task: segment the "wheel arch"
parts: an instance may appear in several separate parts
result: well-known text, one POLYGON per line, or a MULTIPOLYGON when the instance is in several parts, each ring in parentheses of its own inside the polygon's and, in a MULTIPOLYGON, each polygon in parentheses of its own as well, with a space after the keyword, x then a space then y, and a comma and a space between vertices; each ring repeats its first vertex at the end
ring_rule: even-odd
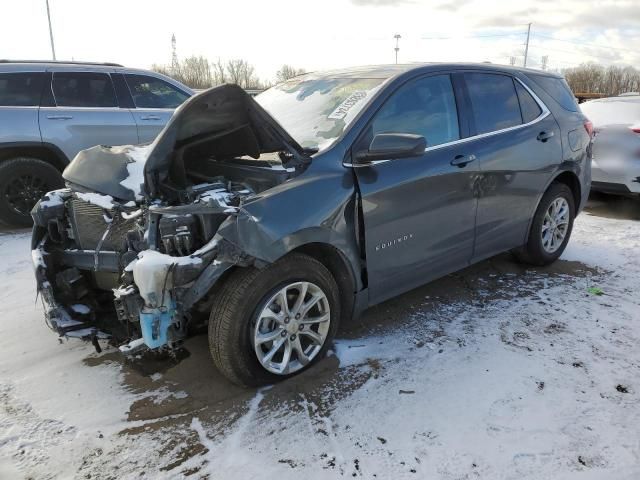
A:
POLYGON ((61 172, 69 164, 69 160, 63 152, 56 146, 52 144, 39 142, 14 142, 0 145, 0 162, 18 157, 32 157, 37 158, 50 164, 61 172))
POLYGON ((546 192, 552 183, 560 183, 564 184, 569 187, 573 194, 576 211, 579 209, 581 201, 582 191, 579 179, 577 175, 572 171, 566 170, 561 172, 553 178, 551 182, 544 191, 546 192))
POLYGON ((350 318, 353 313, 357 284, 355 274, 346 256, 337 248, 329 244, 317 242, 313 242, 299 246, 290 252, 302 253, 315 259, 327 267, 337 284, 340 292, 342 315, 346 318, 350 318))
POLYGON ((523 244, 526 243, 533 223, 534 216, 538 209, 543 196, 554 183, 566 184, 573 194, 576 211, 576 216, 577 214, 581 200, 581 188, 580 181, 576 173, 571 170, 560 170, 552 177, 550 179, 544 189, 540 193, 536 201, 535 206, 530 215, 528 227, 526 231, 526 234, 523 240, 523 244))

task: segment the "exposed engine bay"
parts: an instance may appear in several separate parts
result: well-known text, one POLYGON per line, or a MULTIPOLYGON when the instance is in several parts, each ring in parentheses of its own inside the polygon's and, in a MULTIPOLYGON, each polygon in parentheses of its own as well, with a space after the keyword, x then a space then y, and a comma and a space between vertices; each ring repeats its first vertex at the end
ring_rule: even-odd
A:
MULTIPOLYGON (((183 338, 190 318, 182 318, 182 295, 211 258, 219 256, 220 240, 215 238, 218 228, 229 216, 242 215, 242 202, 255 193, 248 185, 225 180, 222 176, 209 183, 201 183, 183 192, 193 200, 190 204, 175 207, 159 204, 133 206, 112 201, 111 208, 105 208, 106 196, 95 193, 88 194, 67 189, 52 192, 44 198, 38 211, 37 228, 46 228, 46 235, 33 252, 35 263, 40 266, 47 319, 49 325, 61 335, 91 339, 97 345, 95 338, 112 338, 113 343, 120 344, 146 337, 146 345, 151 348, 173 343, 183 338), (154 242, 157 249, 150 248, 154 242), (109 322, 115 317, 117 323, 109 322)), ((201 299, 191 298, 191 303, 201 299)))
POLYGON ((253 198, 297 175, 303 167, 301 148, 279 131, 240 88, 233 86, 223 86, 195 97, 181 107, 162 134, 150 146, 96 147, 81 152, 63 173, 68 188, 48 193, 33 209, 34 227, 32 251, 39 292, 43 300, 47 324, 61 336, 82 338, 91 341, 100 352, 99 339, 108 339, 125 353, 177 345, 207 309, 207 296, 215 283, 230 267, 251 265, 261 262, 219 233, 225 229, 237 237, 237 222, 259 222, 243 206, 253 198), (230 117, 227 110, 235 112, 241 102, 248 103, 235 117, 230 117))

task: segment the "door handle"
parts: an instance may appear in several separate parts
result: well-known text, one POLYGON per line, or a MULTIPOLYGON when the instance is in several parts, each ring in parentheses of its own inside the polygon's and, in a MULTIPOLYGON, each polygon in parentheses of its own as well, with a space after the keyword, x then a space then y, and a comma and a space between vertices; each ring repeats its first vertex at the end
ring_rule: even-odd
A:
POLYGON ((73 118, 73 116, 71 115, 47 115, 47 118, 53 120, 68 120, 73 118))
POLYGON ((542 132, 540 132, 537 136, 537 140, 543 142, 545 142, 555 135, 553 131, 548 132, 544 131, 542 132))
POLYGON ((159 117, 155 115, 148 115, 140 117, 142 121, 143 120, 160 120, 160 117, 159 117))
POLYGON ((453 166, 457 166, 461 168, 465 167, 467 164, 472 162, 476 160, 476 156, 474 155, 456 155, 453 160, 449 163, 453 166))

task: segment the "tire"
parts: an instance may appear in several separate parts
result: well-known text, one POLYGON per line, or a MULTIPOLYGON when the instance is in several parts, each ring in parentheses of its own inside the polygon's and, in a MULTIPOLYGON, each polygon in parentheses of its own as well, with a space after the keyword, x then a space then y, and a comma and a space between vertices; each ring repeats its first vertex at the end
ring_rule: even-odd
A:
MULTIPOLYGON (((566 247, 570 237, 575 217, 575 202, 573 194, 571 190, 567 185, 560 183, 552 183, 543 196, 535 213, 529 233, 527 243, 520 249, 515 252, 519 260, 525 263, 540 266, 551 264, 560 257, 566 247), (546 221, 545 217, 555 201, 567 206, 566 230, 561 242, 556 240, 555 248, 543 240, 543 232, 549 232, 553 235, 554 228, 545 227, 546 221)), ((561 223, 559 222, 556 231, 560 228, 561 223)))
MULTIPOLYGON (((262 269, 250 268, 238 268, 226 278, 215 295, 208 326, 209 348, 215 365, 230 381, 241 386, 252 387, 273 383, 295 375, 308 368, 324 356, 337 330, 340 318, 340 299, 337 285, 331 274, 323 264, 306 255, 294 253, 262 269), (294 303, 290 323, 284 326, 284 316, 279 321, 273 320, 275 326, 267 335, 287 334, 276 338, 272 343, 259 343, 257 348, 254 341, 257 324, 263 325, 269 318, 262 315, 270 299, 284 288, 300 282, 309 282, 308 291, 320 296, 316 287, 325 295, 326 300, 319 301, 309 312, 329 306, 329 321, 316 326, 304 325, 293 325, 294 303), (298 352, 285 344, 273 358, 289 348, 291 368, 296 370, 275 373, 267 369, 259 359, 258 349, 272 350, 278 341, 289 343, 291 338, 296 337, 301 347, 309 342, 308 351, 313 347, 315 353, 308 363, 301 362, 298 352), (325 338, 322 344, 310 342, 310 336, 313 328, 324 329, 325 338), (286 328, 300 331, 277 331, 286 328)), ((287 292, 301 293, 295 287, 287 292)), ((308 292, 302 299, 310 298, 308 292)), ((311 317, 303 316, 302 321, 311 317)), ((277 315, 285 315, 282 311, 277 315)))
POLYGON ((42 196, 49 191, 62 188, 64 184, 60 172, 52 165, 40 159, 28 157, 18 157, 3 161, 0 165, 0 222, 11 226, 28 227, 32 225, 32 219, 30 215, 31 209, 42 196))

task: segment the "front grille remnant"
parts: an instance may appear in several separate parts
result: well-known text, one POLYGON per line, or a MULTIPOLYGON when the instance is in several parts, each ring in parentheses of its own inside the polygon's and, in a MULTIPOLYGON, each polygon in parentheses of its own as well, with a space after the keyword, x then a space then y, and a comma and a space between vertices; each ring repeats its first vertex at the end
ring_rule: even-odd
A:
MULTIPOLYGON (((106 210, 96 205, 74 197, 71 202, 72 222, 74 233, 79 246, 83 250, 95 250, 109 225, 109 219, 112 224, 109 232, 102 244, 101 251, 117 251, 121 252, 126 250, 126 234, 135 227, 135 218, 127 220, 123 218, 120 212, 114 209, 106 210)), ((129 208, 124 211, 131 211, 136 208, 129 208)))

